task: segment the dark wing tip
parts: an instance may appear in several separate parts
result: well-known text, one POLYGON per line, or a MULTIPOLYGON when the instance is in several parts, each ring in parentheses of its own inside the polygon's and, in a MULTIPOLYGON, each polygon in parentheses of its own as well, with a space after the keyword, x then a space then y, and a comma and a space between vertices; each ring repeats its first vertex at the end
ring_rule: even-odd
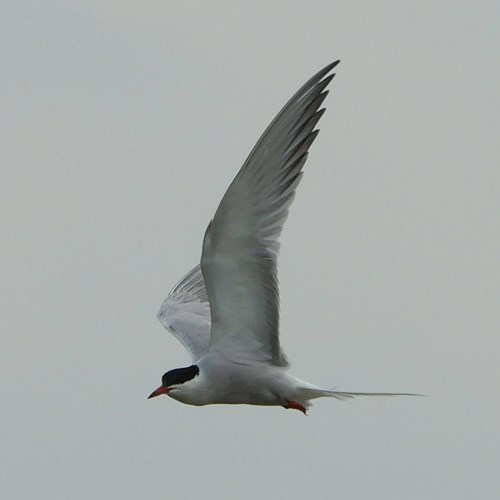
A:
POLYGON ((325 87, 329 84, 334 77, 335 73, 329 75, 328 73, 341 61, 335 61, 319 71, 308 80, 296 93, 290 100, 289 102, 293 102, 295 100, 300 98, 305 95, 314 90, 318 92, 323 91, 325 87))
POLYGON ((341 61, 340 59, 338 60, 337 60, 329 64, 325 69, 328 68, 328 72, 329 71, 338 65, 341 61))
POLYGON ((318 75, 321 74, 321 78, 325 75, 327 74, 340 63, 340 60, 337 60, 324 67, 323 69, 318 72, 318 75))

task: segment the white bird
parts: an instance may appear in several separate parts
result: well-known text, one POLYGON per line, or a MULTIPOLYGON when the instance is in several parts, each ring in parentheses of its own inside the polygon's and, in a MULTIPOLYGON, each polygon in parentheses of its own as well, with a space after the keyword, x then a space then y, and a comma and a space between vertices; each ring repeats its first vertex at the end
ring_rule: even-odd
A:
POLYGON ((207 229, 203 240, 201 263, 192 269, 174 288, 163 303, 158 314, 159 321, 181 342, 191 355, 193 365, 165 372, 161 385, 148 398, 164 394, 186 404, 199 406, 213 404, 244 404, 282 407, 306 412, 312 399, 323 397, 342 399, 358 396, 411 395, 399 393, 370 393, 346 392, 322 388, 296 378, 287 371, 288 363, 279 343, 279 299, 276 263, 279 249, 279 237, 300 180, 309 149, 319 132, 314 128, 326 109, 319 109, 328 93, 325 89, 334 77, 330 72, 337 65, 337 61, 325 67, 304 84, 282 109, 263 134, 228 189, 207 229))

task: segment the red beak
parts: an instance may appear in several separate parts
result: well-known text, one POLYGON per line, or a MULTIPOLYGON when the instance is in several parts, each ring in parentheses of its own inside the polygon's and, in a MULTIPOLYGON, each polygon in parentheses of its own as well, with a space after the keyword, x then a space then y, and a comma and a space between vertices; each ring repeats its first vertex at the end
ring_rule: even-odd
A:
POLYGON ((151 394, 148 398, 149 399, 156 397, 163 394, 167 394, 170 392, 170 388, 162 386, 161 386, 152 393, 151 394))

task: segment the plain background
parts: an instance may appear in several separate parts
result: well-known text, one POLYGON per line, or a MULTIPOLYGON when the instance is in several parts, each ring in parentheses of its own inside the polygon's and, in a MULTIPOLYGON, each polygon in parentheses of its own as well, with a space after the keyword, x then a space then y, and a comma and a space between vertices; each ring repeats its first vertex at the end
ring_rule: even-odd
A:
POLYGON ((2 498, 30 499, 256 498, 423 499, 494 499, 499 492, 499 338, 500 316, 498 124, 498 41, 493 1, 341 1, 203 2, 83 0, 79 2, 3 0, 1 20, 1 331, 0 397, 1 401, 0 491, 2 498), (307 416, 280 408, 184 406, 168 398, 145 400, 166 370, 190 363, 186 352, 156 321, 156 311, 170 287, 199 260, 202 235, 223 193, 264 128, 293 93, 315 72, 336 58, 342 58, 298 194, 282 238, 280 273, 282 301, 282 340, 294 374, 318 384, 349 390, 421 392, 428 397, 318 401, 307 416))

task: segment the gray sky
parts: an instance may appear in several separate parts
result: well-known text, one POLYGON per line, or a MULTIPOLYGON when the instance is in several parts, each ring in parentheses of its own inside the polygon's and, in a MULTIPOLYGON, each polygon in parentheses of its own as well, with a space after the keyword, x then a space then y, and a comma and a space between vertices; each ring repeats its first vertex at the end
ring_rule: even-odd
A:
POLYGON ((1 87, 1 325, 0 394, 1 398, 0 495, 4 498, 90 499, 188 498, 490 499, 498 494, 500 308, 498 126, 498 75, 493 1, 195 2, 91 0, 77 2, 5 0, 0 21, 1 87), (186 352, 156 321, 156 311, 169 289, 199 258, 203 233, 223 193, 265 127, 296 89, 317 70, 338 57, 341 61, 299 191, 282 238, 280 273, 282 300, 282 341, 294 374, 319 385, 366 391, 414 391, 429 395, 425 398, 318 400, 308 416, 278 408, 185 406, 167 398, 145 400, 166 370, 190 363, 186 352))

